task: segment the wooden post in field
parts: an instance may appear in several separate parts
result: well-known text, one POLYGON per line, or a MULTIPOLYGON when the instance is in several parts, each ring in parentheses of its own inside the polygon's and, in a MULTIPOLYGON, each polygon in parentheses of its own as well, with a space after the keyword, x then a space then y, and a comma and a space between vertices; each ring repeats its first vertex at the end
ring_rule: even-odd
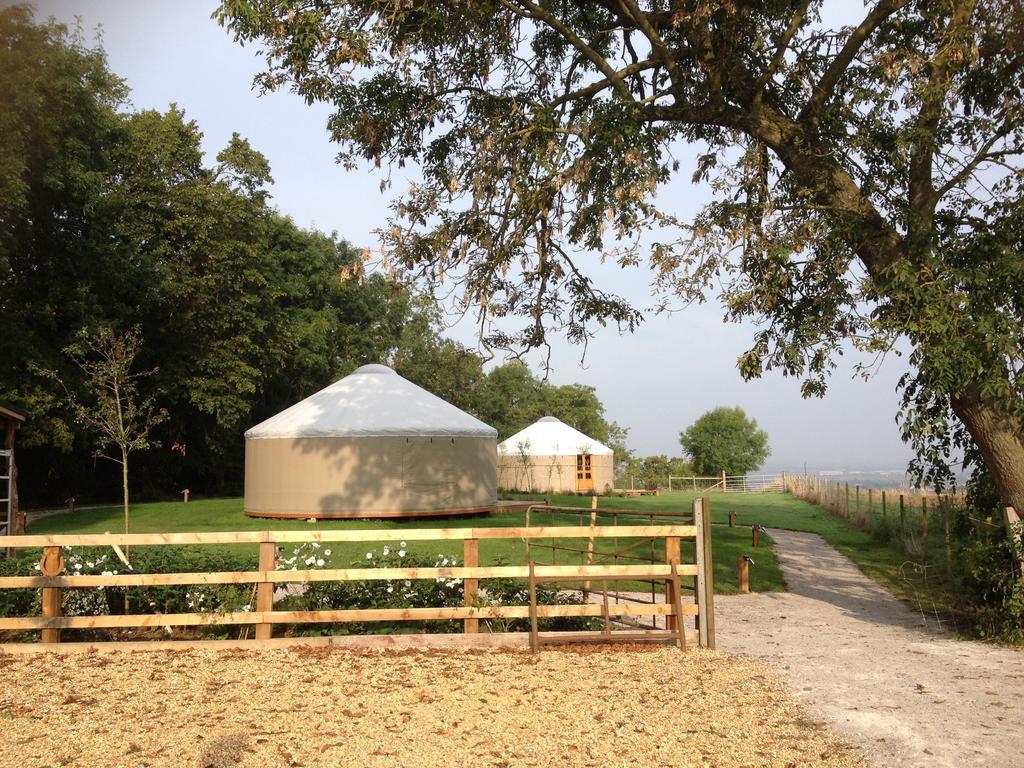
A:
POLYGON ((885 490, 881 490, 881 496, 882 518, 884 523, 887 523, 886 492, 885 490))
POLYGON ((534 564, 531 559, 528 564, 529 568, 528 581, 529 603, 530 637, 530 644, 531 652, 537 653, 539 649, 537 606, 536 580, 534 564))
POLYGON ((729 514, 729 528, 736 528, 736 513, 733 509, 729 514))
MULTIPOLYGON (((593 532, 597 521, 597 508, 598 500, 596 496, 592 496, 590 520, 591 535, 589 535, 587 553, 587 565, 591 565, 593 562, 595 539, 593 532)), ((588 601, 588 598, 592 583, 588 580, 583 583, 582 598, 585 605, 588 601)))
POLYGON ((845 498, 846 518, 849 519, 850 513, 850 495, 849 484, 847 481, 845 484, 845 498))
MULTIPOLYGON (((41 575, 46 576, 58 576, 64 571, 64 562, 61 546, 49 546, 43 548, 43 554, 39 564, 41 575)), ((62 590, 58 587, 43 587, 42 592, 42 617, 47 618, 59 618, 62 614, 62 590)), ((56 628, 41 629, 41 642, 46 643, 59 643, 61 630, 56 628)))
POLYGON ((741 593, 750 593, 749 580, 749 561, 746 555, 740 554, 738 557, 738 577, 739 589, 741 593))
POLYGON ((698 626, 700 645, 710 649, 715 649, 714 602, 713 567, 711 531, 711 503, 707 496, 694 500, 694 523, 697 528, 696 555, 698 573, 697 580, 698 626))
POLYGON ((723 469, 721 474, 722 478, 722 489, 724 493, 728 491, 726 471, 723 469))
POLYGON ((183 497, 183 503, 188 505, 189 501, 190 490, 186 488, 187 489, 183 489, 182 493, 183 497))
POLYGON ((873 519, 874 515, 873 508, 873 489, 869 488, 867 490, 868 497, 867 498, 867 508, 869 516, 873 519))
POLYGON ((906 525, 905 502, 904 494, 899 494, 900 529, 901 544, 905 546, 906 536, 906 525))
POLYGON ((755 548, 759 547, 760 534, 761 526, 756 524, 752 528, 752 546, 755 548))
MULTIPOLYGON (((679 537, 665 537, 665 561, 670 566, 678 566, 681 558, 679 537)), ((675 591, 678 585, 678 577, 665 580, 665 602, 669 605, 676 605, 681 598, 675 591)), ((682 615, 667 615, 666 629, 678 632, 680 623, 683 619, 682 615)))
POLYGON ((953 559, 951 537, 952 511, 952 505, 949 499, 944 499, 940 503, 943 515, 945 551, 947 570, 947 575, 952 576, 953 566, 953 559))
POLYGON ((923 530, 922 534, 923 538, 923 561, 926 565, 928 561, 928 536, 929 532, 928 513, 928 501, 926 496, 922 496, 922 524, 923 530))
POLYGON ((855 513, 858 520, 860 519, 861 506, 860 503, 860 493, 861 489, 859 484, 855 486, 855 513))
MULTIPOLYGON (((256 612, 269 612, 273 610, 273 599, 274 583, 265 581, 257 583, 256 612)), ((262 572, 267 572, 275 570, 276 564, 276 542, 261 542, 259 546, 259 558, 258 569, 262 572)), ((255 639, 260 640, 272 638, 272 623, 257 623, 255 629, 255 639)))
POLYGON ((1004 507, 1004 523, 1009 534, 1015 545, 1015 551, 1014 553, 1018 568, 1018 575, 1024 574, 1024 552, 1021 548, 1021 531, 1020 526, 1021 518, 1013 507, 1004 507))
MULTIPOLYGON (((479 563, 479 539, 464 539, 463 563, 464 567, 477 567, 479 563)), ((473 607, 476 602, 478 590, 478 579, 468 577, 464 582, 464 606, 473 607)), ((475 634, 479 632, 479 618, 465 618, 464 623, 464 633, 469 634, 475 634)))

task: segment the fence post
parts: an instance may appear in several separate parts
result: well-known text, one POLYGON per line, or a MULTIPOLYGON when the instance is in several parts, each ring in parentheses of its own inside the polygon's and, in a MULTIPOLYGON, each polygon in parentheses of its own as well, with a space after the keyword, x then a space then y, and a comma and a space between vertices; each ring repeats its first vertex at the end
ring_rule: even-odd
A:
MULTIPOLYGON (((64 571, 64 562, 61 547, 57 546, 49 546, 43 548, 43 554, 39 564, 42 575, 47 576, 58 576, 64 571)), ((62 591, 60 587, 42 587, 42 616, 49 619, 61 617, 62 613, 62 591)), ((61 630, 57 628, 41 629, 41 643, 59 643, 61 630)))
POLYGON ((887 525, 887 509, 886 504, 887 500, 886 491, 882 489, 881 494, 882 518, 884 523, 887 525))
MULTIPOLYGON (((680 562, 680 537, 665 537, 665 562, 670 566, 678 566, 680 562)), ((674 606, 679 603, 680 596, 676 594, 677 578, 670 578, 665 581, 665 603, 674 606)), ((674 613, 667 616, 666 629, 678 632, 680 623, 683 619, 682 614, 678 615, 674 613)))
POLYGON ((539 639, 537 609, 536 580, 534 563, 531 559, 528 564, 529 571, 528 576, 529 609, 530 631, 530 644, 531 652, 536 653, 539 651, 539 639))
POLYGON ((905 503, 904 494, 899 494, 899 501, 900 523, 900 537, 903 548, 906 549, 906 526, 905 503))
MULTIPOLYGON (((276 557, 277 553, 276 542, 270 541, 260 542, 259 549, 259 559, 258 568, 260 572, 266 572, 273 571, 276 566, 276 557)), ((261 580, 257 585, 256 610, 261 613, 273 611, 273 599, 274 583, 261 580)), ((273 625, 269 623, 257 623, 255 629, 255 640, 271 639, 273 625)))
POLYGON ((926 496, 922 496, 922 520, 923 530, 922 534, 923 542, 923 563, 928 564, 928 538, 929 534, 928 511, 928 501, 926 496))
POLYGON ((713 568, 711 532, 711 505, 707 496, 694 500, 694 523, 697 528, 696 555, 698 569, 697 582, 697 594, 699 621, 699 645, 714 650, 715 644, 713 582, 713 568))
MULTIPOLYGON (((464 567, 477 567, 479 563, 479 541, 475 539, 464 539, 463 563, 464 567)), ((476 602, 479 584, 477 578, 467 578, 463 580, 464 590, 464 606, 473 607, 476 602)), ((464 623, 464 632, 468 634, 474 634, 479 632, 479 618, 465 618, 464 623)))
POLYGON ((757 524, 752 526, 752 546, 756 548, 759 547, 759 543, 761 527, 757 524))
MULTIPOLYGON (((594 530, 597 520, 597 512, 598 500, 596 496, 591 496, 590 528, 591 532, 588 538, 587 559, 587 565, 591 565, 593 562, 595 539, 594 534, 594 530)), ((588 580, 583 583, 582 596, 583 602, 587 604, 592 581, 588 580)))
POLYGON ((736 513, 734 510, 729 512, 729 528, 736 528, 736 513))
POLYGON ((1015 545, 1014 559, 1016 560, 1018 567, 1018 574, 1024 573, 1024 552, 1021 551, 1021 531, 1019 527, 1021 519, 1013 506, 1004 507, 1004 524, 1015 545))
POLYGON ((722 489, 724 493, 728 491, 726 471, 723 469, 721 474, 722 478, 722 489))
POLYGON ((947 573, 951 578, 953 569, 953 560, 951 534, 951 528, 952 506, 949 499, 945 499, 940 503, 943 513, 944 533, 947 573))
POLYGON ((738 579, 739 589, 741 593, 750 593, 749 580, 749 561, 746 555, 740 554, 738 557, 738 579))
POLYGON ((849 519, 850 515, 850 499, 849 484, 847 481, 845 484, 845 495, 846 519, 849 519))

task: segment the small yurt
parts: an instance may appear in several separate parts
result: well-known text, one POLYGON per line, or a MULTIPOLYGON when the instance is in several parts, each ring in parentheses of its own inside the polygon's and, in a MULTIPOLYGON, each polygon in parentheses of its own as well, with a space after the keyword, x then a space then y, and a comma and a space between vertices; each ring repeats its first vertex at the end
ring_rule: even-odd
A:
POLYGON ((467 514, 493 510, 496 503, 496 430, 381 365, 367 365, 254 427, 245 433, 245 513, 254 517, 329 518, 369 518, 467 514))
POLYGON ((551 416, 546 416, 498 445, 498 484, 502 489, 538 493, 600 493, 613 486, 613 450, 551 416))

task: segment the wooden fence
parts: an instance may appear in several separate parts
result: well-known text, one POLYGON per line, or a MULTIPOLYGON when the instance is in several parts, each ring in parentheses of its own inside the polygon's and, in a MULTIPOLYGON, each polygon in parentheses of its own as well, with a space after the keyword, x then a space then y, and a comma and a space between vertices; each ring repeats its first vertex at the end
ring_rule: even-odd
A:
POLYGON ((0 617, 0 630, 39 630, 43 644, 59 643, 61 630, 226 625, 254 625, 256 642, 271 639, 275 624, 462 620, 465 634, 478 634, 480 619, 530 619, 532 647, 546 640, 626 639, 623 633, 610 631, 611 617, 667 616, 665 632, 631 633, 629 639, 670 639, 685 647, 684 616, 700 616, 698 637, 700 645, 714 648, 713 593, 709 512, 706 500, 694 501, 694 524, 550 526, 348 530, 0 536, 0 547, 41 548, 40 575, 0 577, 0 589, 33 588, 42 589, 42 616, 0 617), (69 589, 199 584, 253 584, 256 596, 254 611, 62 616, 62 591, 69 589), (254 544, 260 549, 257 571, 87 575, 64 574, 64 552, 73 547, 119 547, 254 544), (273 592, 278 585, 404 579, 462 579, 465 605, 458 607, 426 607, 283 611, 273 609, 273 592), (388 542, 397 536, 406 541, 463 541, 464 565, 457 567, 330 568, 311 570, 276 570, 279 544, 315 542, 388 542), (520 540, 527 544, 538 539, 583 539, 632 538, 657 538, 664 541, 665 563, 636 565, 541 565, 528 558, 525 565, 479 566, 479 542, 485 540, 520 540), (666 602, 657 604, 537 605, 534 589, 539 582, 653 580, 665 584, 666 602), (528 605, 485 605, 478 597, 480 579, 528 579, 530 598, 528 605), (606 628, 600 633, 574 632, 547 638, 537 630, 537 619, 554 617, 603 617, 606 628), (679 578, 696 577, 696 599, 691 603, 682 603, 679 578), (680 557, 680 540, 692 540, 695 545, 695 563, 682 563, 680 557))
POLYGON ((768 474, 728 475, 723 471, 719 476, 668 476, 668 491, 687 491, 705 493, 711 492, 742 493, 783 492, 786 473, 768 474))

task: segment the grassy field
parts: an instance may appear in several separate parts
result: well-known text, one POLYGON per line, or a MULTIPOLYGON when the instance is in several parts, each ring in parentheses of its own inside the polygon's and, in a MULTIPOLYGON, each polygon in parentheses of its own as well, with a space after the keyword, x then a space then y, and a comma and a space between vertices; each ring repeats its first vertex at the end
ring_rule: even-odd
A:
MULTIPOLYGON (((952 589, 943 570, 934 567, 925 569, 915 562, 894 542, 889 542, 860 529, 814 504, 782 493, 725 494, 709 494, 716 539, 737 543, 727 556, 728 563, 716 558, 715 566, 716 578, 732 578, 735 585, 736 556, 741 550, 755 557, 756 565, 752 570, 752 587, 760 580, 775 581, 778 567, 773 554, 770 562, 755 555, 749 547, 750 535, 746 528, 731 530, 726 527, 731 512, 735 512, 738 526, 760 525, 772 528, 816 533, 856 563, 864 573, 927 613, 950 614, 953 602, 952 589), (723 573, 725 567, 734 573, 723 573)), ((631 509, 689 509, 698 494, 679 492, 659 496, 628 499, 601 498, 600 505, 631 509)), ((572 496, 551 497, 552 504, 563 506, 589 506, 589 499, 572 496)), ((941 547, 941 532, 935 525, 931 538, 936 550, 941 547)))
MULTIPOLYGON (((152 532, 347 529, 382 529, 388 532, 378 545, 351 543, 332 544, 329 562, 338 567, 367 563, 366 554, 372 550, 378 556, 384 544, 394 547, 402 542, 401 531, 412 528, 439 527, 521 526, 524 522, 523 512, 506 512, 488 516, 437 518, 414 520, 372 520, 322 521, 253 519, 243 515, 241 498, 194 500, 187 505, 177 502, 134 505, 131 514, 131 531, 137 533, 152 532)), ((737 558, 742 553, 751 554, 756 563, 751 575, 751 588, 757 591, 777 591, 785 588, 768 536, 762 537, 762 547, 756 551, 750 547, 750 530, 716 526, 713 533, 713 555, 716 592, 737 592, 737 558)), ((29 533, 39 534, 116 532, 123 529, 122 511, 117 506, 50 516, 30 523, 29 533)), ((692 507, 692 496, 676 495, 635 499, 599 498, 600 508, 651 509, 688 512, 692 507)), ((521 541, 480 541, 480 563, 486 565, 499 563, 518 564, 525 562, 525 547, 521 541)), ((462 542, 433 542, 411 542, 406 549, 412 554, 431 558, 439 554, 462 561, 462 542)), ((534 544, 534 561, 565 563, 579 562, 579 556, 568 552, 552 551, 539 544, 534 544)), ((552 498, 553 505, 590 507, 590 497, 565 496, 552 498)), ((598 542, 597 553, 612 551, 614 541, 598 542)), ((684 544, 682 554, 685 561, 693 562, 692 547, 684 544)), ((230 545, 236 551, 250 551, 255 559, 255 547, 251 545, 230 545)), ((577 522, 569 515, 560 517, 556 522, 563 525, 577 522)), ((581 540, 564 540, 556 544, 578 546, 581 540)), ((715 522, 721 518, 721 512, 713 505, 715 522)), ((661 558, 663 548, 655 546, 654 555, 661 558)), ((534 525, 545 521, 535 516, 534 525)), ((762 496, 762 502, 768 504, 769 496, 762 496)), ((620 525, 632 522, 623 518, 620 525)))

